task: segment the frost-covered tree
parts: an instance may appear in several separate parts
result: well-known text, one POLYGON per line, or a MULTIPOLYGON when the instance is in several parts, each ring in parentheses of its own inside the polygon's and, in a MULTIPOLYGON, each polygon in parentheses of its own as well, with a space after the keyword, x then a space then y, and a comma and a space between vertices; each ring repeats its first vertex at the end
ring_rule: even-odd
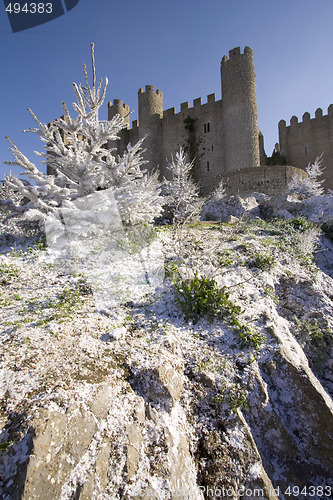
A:
POLYGON ((168 169, 171 174, 171 180, 163 182, 167 201, 167 209, 171 212, 174 223, 184 223, 194 219, 200 215, 204 201, 204 199, 199 196, 199 191, 191 176, 191 171, 193 167, 193 162, 188 162, 184 151, 181 147, 178 153, 171 157, 171 161, 168 165, 168 169))
MULTIPOLYGON (((3 201, 10 199, 14 201, 16 205, 21 205, 23 201, 23 196, 16 190, 14 190, 8 186, 8 182, 2 181, 0 183, 0 199, 3 201)), ((10 172, 9 176, 7 176, 8 180, 12 180, 13 178, 12 174, 10 172)))
POLYGON ((38 127, 27 130, 38 135, 44 144, 44 151, 36 153, 55 175, 47 175, 40 171, 34 163, 30 162, 8 137, 15 161, 6 163, 20 166, 30 181, 28 185, 16 177, 7 177, 6 182, 7 186, 29 201, 23 205, 16 204, 15 199, 10 199, 5 202, 16 214, 20 214, 27 219, 40 221, 42 226, 47 216, 61 209, 64 202, 67 206, 76 199, 101 190, 111 189, 118 206, 123 223, 127 225, 152 222, 161 211, 161 200, 159 194, 159 185, 156 174, 149 175, 142 167, 144 163, 142 157, 142 140, 133 146, 129 145, 124 155, 116 158, 113 149, 108 149, 108 143, 116 140, 120 131, 126 126, 123 118, 117 115, 110 121, 102 121, 99 117, 99 111, 104 101, 108 80, 101 79, 96 83, 94 52, 94 45, 91 43, 92 65, 92 85, 90 85, 86 66, 84 65, 85 86, 73 84, 77 101, 73 106, 76 113, 75 119, 71 116, 65 103, 63 103, 64 116, 48 125, 40 122, 33 112, 29 110, 38 127))
POLYGON ((324 189, 322 186, 324 180, 318 180, 323 174, 324 169, 322 165, 322 161, 321 157, 318 157, 313 164, 309 164, 305 170, 307 174, 307 177, 301 178, 295 177, 289 184, 287 190, 287 195, 295 195, 303 199, 307 199, 316 196, 324 194, 324 189))

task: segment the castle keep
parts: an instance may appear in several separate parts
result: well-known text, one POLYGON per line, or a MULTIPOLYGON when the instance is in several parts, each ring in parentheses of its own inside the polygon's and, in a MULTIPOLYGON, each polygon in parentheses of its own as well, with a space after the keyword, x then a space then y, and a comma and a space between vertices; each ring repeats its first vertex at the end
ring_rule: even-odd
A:
POLYGON ((222 100, 216 100, 215 94, 208 95, 206 103, 202 103, 202 98, 195 99, 192 106, 187 102, 181 104, 180 113, 174 108, 163 111, 163 93, 149 85, 138 91, 138 120, 134 121, 131 129, 129 115, 130 109, 128 105, 117 99, 108 105, 108 117, 110 121, 117 113, 126 119, 129 128, 123 130, 122 135, 116 146, 119 154, 123 152, 129 142, 134 143, 147 135, 143 146, 147 149, 145 155, 151 169, 159 168, 162 176, 168 177, 167 162, 181 146, 185 148, 191 161, 195 157, 194 177, 204 193, 212 190, 223 176, 239 170, 260 166, 259 130, 258 126, 254 64, 252 48, 245 47, 243 55, 239 47, 229 51, 229 57, 224 56, 221 63, 222 100))
POLYGON ((203 194, 210 193, 223 178, 229 194, 243 194, 256 191, 274 195, 283 192, 292 178, 305 176, 304 169, 320 155, 324 153, 323 163, 325 167, 326 187, 333 189, 333 104, 328 109, 328 115, 324 116, 321 110, 317 110, 314 119, 310 119, 309 112, 304 114, 302 124, 294 116, 289 127, 283 119, 279 124, 279 142, 276 146, 273 165, 266 166, 267 159, 263 146, 263 139, 258 127, 254 62, 252 49, 245 46, 243 54, 238 46, 229 51, 229 57, 223 56, 221 63, 221 77, 222 99, 216 100, 215 94, 208 95, 207 102, 203 103, 201 98, 195 99, 191 107, 188 101, 181 104, 179 113, 174 107, 163 111, 163 93, 149 84, 138 92, 138 120, 134 120, 130 128, 130 107, 121 100, 116 99, 108 104, 108 119, 110 120, 117 114, 123 117, 127 124, 127 128, 122 130, 120 139, 109 147, 115 147, 118 154, 123 154, 129 142, 133 144, 144 137, 145 156, 150 170, 160 169, 161 178, 168 177, 167 164, 173 154, 183 146, 190 160, 195 160, 193 175, 203 194))

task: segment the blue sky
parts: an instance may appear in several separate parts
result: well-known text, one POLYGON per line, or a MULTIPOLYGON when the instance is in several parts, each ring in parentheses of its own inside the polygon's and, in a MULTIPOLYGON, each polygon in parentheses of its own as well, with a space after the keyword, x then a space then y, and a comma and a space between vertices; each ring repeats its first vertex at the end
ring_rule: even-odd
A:
MULTIPOLYGON (((42 143, 32 134, 22 134, 23 130, 35 125, 26 108, 31 107, 40 120, 47 123, 62 114, 61 103, 64 99, 70 108, 74 98, 72 82, 83 82, 82 63, 90 63, 90 41, 95 43, 97 75, 110 78, 106 101, 121 98, 133 109, 132 120, 137 117, 137 90, 149 84, 161 89, 164 95, 164 109, 175 107, 180 111, 180 103, 202 97, 205 103, 207 94, 214 93, 221 99, 220 62, 224 54, 236 46, 250 46, 254 50, 256 77, 259 127, 264 135, 266 152, 269 156, 278 139, 277 124, 281 118, 288 122, 293 114, 301 118, 306 110, 313 116, 318 106, 327 114, 327 108, 333 101, 333 0, 126 0, 80 0, 79 4, 63 16, 39 27, 13 34, 2 1, 0 5, 0 47, 1 68, 0 91, 0 179, 11 169, 2 162, 13 159, 4 135, 9 136, 30 160, 39 162, 32 151, 41 149, 42 143)), ((107 118, 107 102, 101 117, 107 118)), ((12 169, 16 174, 19 169, 12 169)))

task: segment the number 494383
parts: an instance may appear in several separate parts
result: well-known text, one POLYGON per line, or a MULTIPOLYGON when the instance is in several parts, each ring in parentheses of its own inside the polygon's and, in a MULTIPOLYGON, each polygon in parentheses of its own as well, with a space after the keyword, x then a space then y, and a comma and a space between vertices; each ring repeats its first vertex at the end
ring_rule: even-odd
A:
POLYGON ((41 2, 37 3, 26 3, 22 5, 16 2, 14 3, 9 3, 6 8, 6 12, 17 14, 23 13, 30 14, 44 14, 44 13, 48 14, 52 13, 52 3, 45 3, 41 2))
POLYGON ((297 496, 295 497, 303 496, 308 497, 306 496, 313 497, 323 497, 328 498, 326 497, 331 497, 333 490, 330 486, 306 486, 302 488, 296 486, 292 487, 289 486, 285 491, 285 495, 290 496, 297 496))

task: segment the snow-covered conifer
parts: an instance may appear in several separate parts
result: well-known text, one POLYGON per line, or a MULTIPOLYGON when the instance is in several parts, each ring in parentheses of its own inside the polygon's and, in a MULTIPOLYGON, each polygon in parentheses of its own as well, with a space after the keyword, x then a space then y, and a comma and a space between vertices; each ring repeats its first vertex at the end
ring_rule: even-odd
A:
POLYGON ((7 205, 11 207, 16 214, 20 214, 27 219, 37 219, 43 223, 46 217, 61 208, 64 202, 68 205, 71 201, 98 191, 111 188, 124 223, 129 224, 142 222, 150 224, 162 209, 159 195, 159 186, 156 175, 151 175, 141 168, 144 162, 141 155, 142 140, 133 146, 129 145, 123 157, 116 158, 113 149, 108 149, 108 143, 116 140, 120 131, 126 126, 124 119, 117 114, 111 121, 102 121, 99 117, 99 111, 104 101, 108 80, 101 79, 96 83, 94 52, 94 45, 91 44, 93 80, 90 86, 86 65, 83 66, 86 86, 73 84, 77 101, 73 106, 77 116, 72 118, 65 103, 63 103, 64 116, 48 125, 40 122, 33 112, 29 110, 38 127, 27 130, 38 134, 44 145, 44 151, 36 153, 55 175, 47 175, 40 171, 34 163, 30 162, 8 137, 15 160, 7 163, 20 166, 31 182, 28 186, 16 177, 6 177, 7 186, 29 200, 25 205, 18 205, 14 199, 7 200, 7 205))
POLYGON ((184 223, 194 219, 200 215, 204 201, 205 200, 199 197, 199 191, 191 176, 191 171, 193 167, 193 162, 188 162, 183 148, 180 148, 179 152, 176 152, 175 157, 172 155, 171 162, 167 165, 172 177, 171 181, 165 181, 164 186, 166 194, 167 205, 173 216, 173 221, 176 223, 184 223))
MULTIPOLYGON (((8 183, 4 181, 0 181, 0 199, 3 201, 10 199, 16 203, 14 204, 21 205, 23 201, 23 197, 17 190, 13 190, 13 189, 9 187, 8 183)), ((8 180, 12 180, 13 178, 12 174, 10 172, 9 176, 7 176, 8 180)))
POLYGON ((324 180, 318 180, 323 174, 324 169, 322 165, 322 161, 321 157, 318 157, 313 164, 309 164, 305 170, 307 174, 307 177, 301 179, 297 177, 292 180, 289 184, 287 190, 287 195, 296 195, 303 199, 307 199, 316 196, 324 194, 324 189, 322 186, 324 180))

